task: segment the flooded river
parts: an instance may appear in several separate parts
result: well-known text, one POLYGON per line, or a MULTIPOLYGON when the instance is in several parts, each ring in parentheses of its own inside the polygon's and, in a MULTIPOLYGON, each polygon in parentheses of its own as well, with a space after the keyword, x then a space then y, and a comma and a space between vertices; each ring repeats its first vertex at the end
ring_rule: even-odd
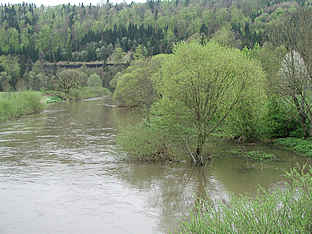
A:
POLYGON ((233 145, 217 144, 215 150, 221 156, 213 160, 211 164, 202 169, 194 168, 187 164, 169 164, 127 163, 119 159, 124 156, 114 141, 119 127, 136 120, 135 114, 112 107, 110 98, 83 101, 79 103, 66 103, 51 105, 43 113, 0 124, 0 234, 54 234, 59 233, 74 234, 101 234, 106 233, 119 234, 134 233, 132 234, 165 233, 176 230, 178 223, 185 218, 195 201, 203 195, 215 200, 220 199, 228 200, 231 193, 242 193, 253 196, 259 185, 272 189, 283 185, 283 171, 295 166, 297 162, 303 163, 303 160, 288 152, 261 146, 249 146, 254 150, 260 149, 277 154, 279 161, 264 163, 249 161, 236 156, 226 157, 233 145))

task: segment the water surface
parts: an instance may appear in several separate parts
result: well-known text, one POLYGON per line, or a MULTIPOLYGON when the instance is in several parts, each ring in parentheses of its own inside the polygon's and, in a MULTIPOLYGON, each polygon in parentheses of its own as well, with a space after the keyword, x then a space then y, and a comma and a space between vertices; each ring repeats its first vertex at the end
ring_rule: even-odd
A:
POLYGON ((222 199, 227 202, 231 193, 242 193, 253 196, 259 185, 272 189, 283 186, 283 171, 305 161, 289 152, 276 149, 271 149, 266 146, 242 146, 241 149, 262 150, 275 153, 279 158, 279 162, 259 163, 232 156, 227 153, 237 146, 221 143, 215 144, 214 150, 219 156, 203 169, 195 168, 187 164, 171 164, 127 163, 120 160, 124 155, 115 143, 115 137, 119 128, 136 121, 137 115, 126 110, 114 108, 109 98, 93 99, 78 103, 66 103, 51 105, 43 113, 0 124, 0 233, 7 234, 76 233, 117 233, 167 233, 176 229, 178 223, 185 218, 196 200, 204 195, 214 200, 222 199))

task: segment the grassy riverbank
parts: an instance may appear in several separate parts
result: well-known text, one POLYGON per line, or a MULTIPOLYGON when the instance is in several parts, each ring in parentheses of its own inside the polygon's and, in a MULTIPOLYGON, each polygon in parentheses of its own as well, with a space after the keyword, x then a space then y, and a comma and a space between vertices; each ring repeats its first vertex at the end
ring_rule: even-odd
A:
POLYGON ((42 96, 40 92, 28 91, 24 91, 26 92, 21 92, 1 93, 0 96, 0 121, 5 121, 9 119, 17 118, 23 115, 35 113, 37 113, 43 110, 44 106, 44 103, 40 100, 42 100, 42 96))
POLYGON ((44 94, 45 95, 51 98, 56 97, 60 98, 59 100, 55 99, 55 102, 61 101, 63 100, 78 101, 83 99, 99 97, 110 95, 111 95, 111 93, 107 88, 99 87, 84 87, 82 88, 69 90, 71 91, 67 94, 66 94, 63 92, 58 91, 50 90, 45 91, 44 94))
POLYGON ((312 168, 308 172, 293 170, 287 174, 288 179, 290 182, 286 189, 280 189, 274 192, 268 191, 261 191, 256 198, 250 198, 243 196, 233 196, 230 203, 220 202, 216 203, 204 201, 197 207, 191 216, 190 220, 182 224, 180 233, 255 233, 311 233, 312 229, 312 168))
POLYGON ((69 95, 69 99, 72 100, 80 100, 90 98, 100 97, 104 96, 111 95, 111 93, 107 88, 99 87, 85 87, 78 89, 74 89, 70 91, 69 95))
POLYGON ((59 102, 65 100, 72 100, 77 101, 83 99, 103 96, 108 95, 112 95, 108 89, 100 87, 84 87, 84 88, 72 90, 69 94, 70 95, 66 95, 62 92, 52 91, 47 91, 42 93, 37 91, 10 92, 4 92, 0 93, 0 122, 8 120, 17 118, 23 115, 38 113, 43 110, 47 103, 59 102))
POLYGON ((280 145, 287 148, 288 149, 302 154, 309 157, 312 157, 312 138, 305 139, 299 138, 290 137, 286 138, 282 138, 275 140, 276 145, 280 145))

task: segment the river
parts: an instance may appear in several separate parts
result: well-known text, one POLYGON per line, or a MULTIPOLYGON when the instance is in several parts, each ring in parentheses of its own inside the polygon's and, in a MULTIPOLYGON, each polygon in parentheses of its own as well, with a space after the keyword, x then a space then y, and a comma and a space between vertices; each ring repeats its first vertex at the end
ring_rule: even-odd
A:
POLYGON ((180 221, 185 219, 196 200, 200 197, 207 196, 214 200, 222 199, 227 202, 231 193, 253 196, 259 185, 269 189, 283 186, 283 176, 284 171, 306 160, 298 157, 289 152, 264 146, 240 146, 255 150, 259 149, 276 154, 280 160, 274 162, 260 163, 233 156, 226 157, 229 151, 235 146, 223 143, 215 144, 215 150, 219 156, 204 168, 194 168, 186 163, 173 164, 128 163, 119 159, 125 156, 115 143, 115 137, 119 128, 136 121, 135 113, 112 107, 110 98, 92 99, 76 103, 51 104, 44 112, 0 124, 0 234, 54 234, 58 233, 93 234, 108 233, 117 234, 136 233, 134 234, 167 233, 176 229, 180 221))

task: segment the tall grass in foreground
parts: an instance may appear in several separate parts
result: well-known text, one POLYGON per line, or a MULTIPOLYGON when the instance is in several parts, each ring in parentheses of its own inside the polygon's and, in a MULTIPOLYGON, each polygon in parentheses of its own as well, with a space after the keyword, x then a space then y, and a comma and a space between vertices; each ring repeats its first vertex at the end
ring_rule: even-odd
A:
POLYGON ((0 98, 0 121, 5 121, 9 119, 16 118, 26 114, 37 113, 41 111, 43 109, 44 105, 41 101, 41 94, 38 92, 24 91, 26 92, 19 92, 1 93, 0 98))
POLYGON ((204 201, 196 210, 191 217, 190 221, 182 224, 180 233, 270 233, 312 233, 312 169, 306 172, 293 169, 287 176, 290 182, 287 189, 274 191, 276 192, 261 191, 259 195, 255 198, 248 198, 244 196, 234 196, 229 204, 224 204, 223 202, 215 203, 204 201))

